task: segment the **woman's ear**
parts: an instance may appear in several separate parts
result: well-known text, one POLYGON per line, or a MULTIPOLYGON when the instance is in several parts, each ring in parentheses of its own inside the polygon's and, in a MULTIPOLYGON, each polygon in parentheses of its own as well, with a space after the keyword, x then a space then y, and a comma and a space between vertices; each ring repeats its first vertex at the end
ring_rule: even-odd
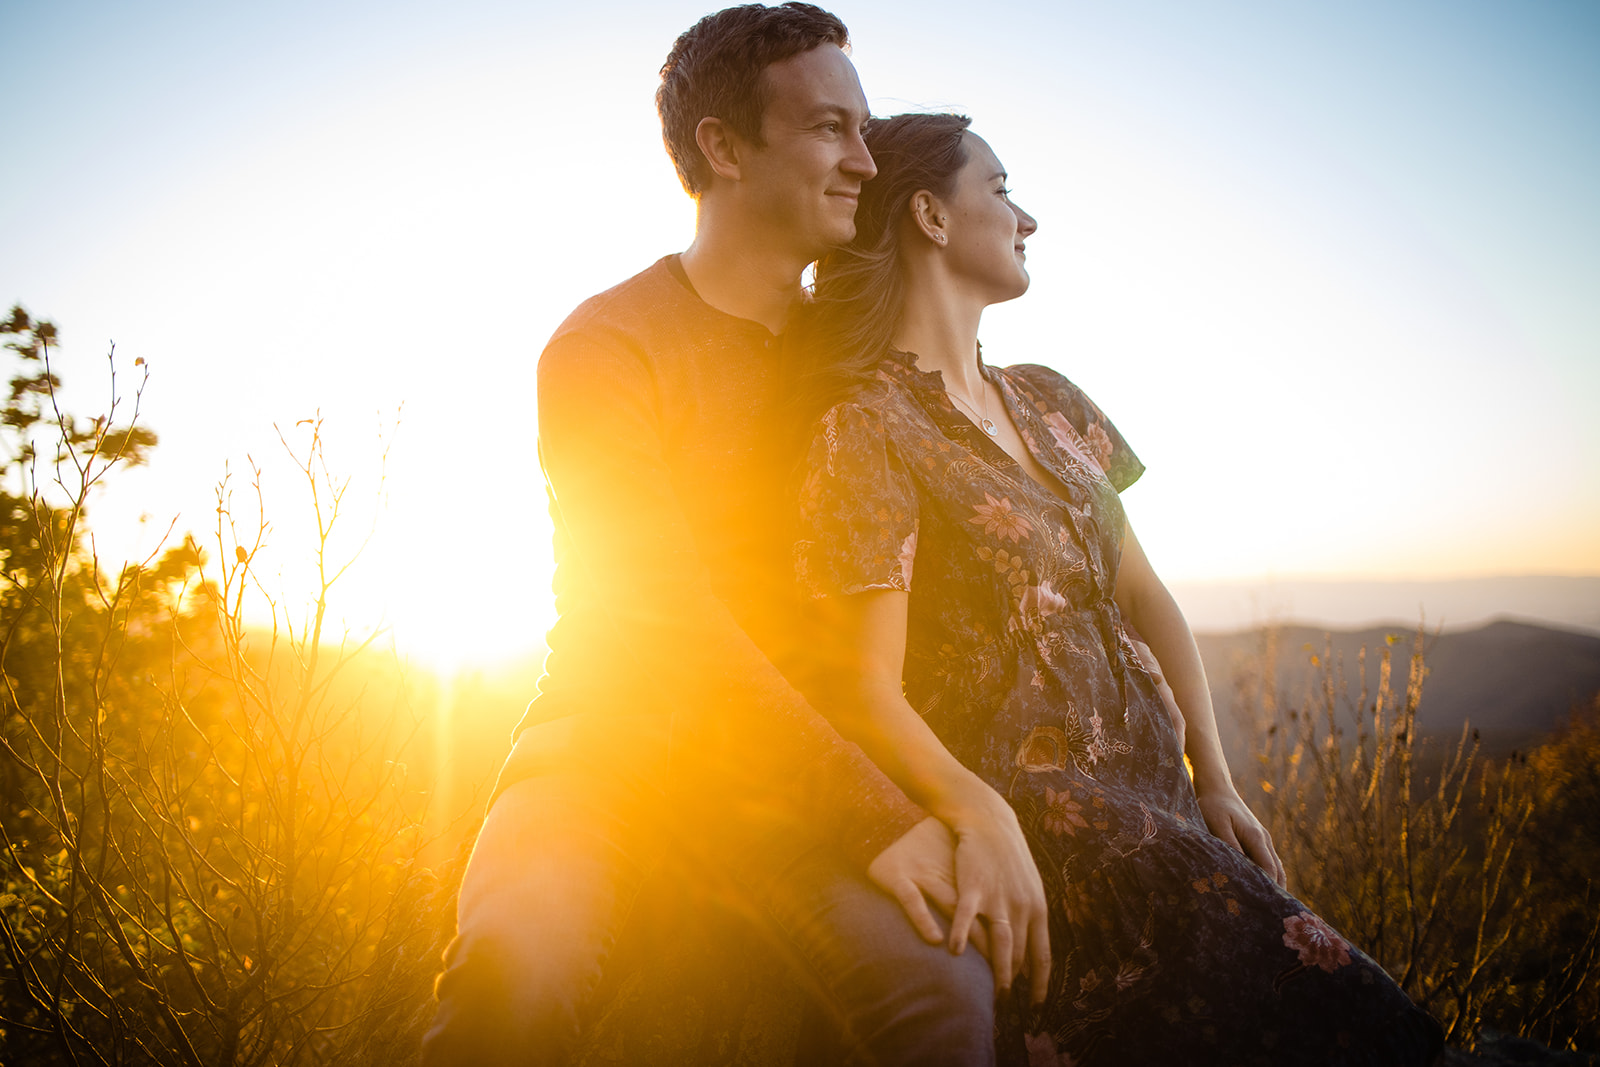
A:
POLYGON ((735 181, 741 180, 740 151, 743 144, 721 118, 707 116, 698 123, 695 133, 696 143, 716 176, 735 181))
POLYGON ((937 198, 929 190, 919 190, 911 198, 907 207, 912 223, 921 234, 934 244, 942 247, 947 243, 948 237, 945 226, 947 219, 937 198))

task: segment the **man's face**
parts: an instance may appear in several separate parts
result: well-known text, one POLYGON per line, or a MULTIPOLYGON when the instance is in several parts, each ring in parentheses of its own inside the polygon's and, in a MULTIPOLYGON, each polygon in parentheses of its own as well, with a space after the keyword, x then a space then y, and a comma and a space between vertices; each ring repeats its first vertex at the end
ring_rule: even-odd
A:
POLYGON ((855 233, 854 217, 862 184, 877 172, 860 134, 868 116, 867 104, 852 64, 839 47, 826 44, 768 66, 763 73, 769 92, 762 128, 765 147, 747 146, 742 180, 761 217, 769 223, 774 238, 790 245, 808 261, 852 239, 855 233))

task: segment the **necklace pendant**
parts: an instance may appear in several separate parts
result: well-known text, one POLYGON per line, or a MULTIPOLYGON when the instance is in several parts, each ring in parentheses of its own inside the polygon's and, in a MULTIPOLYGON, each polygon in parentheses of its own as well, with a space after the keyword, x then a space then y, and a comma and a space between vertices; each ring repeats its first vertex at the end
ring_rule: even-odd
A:
POLYGON ((981 418, 981 427, 985 433, 991 437, 997 437, 998 432, 996 424, 990 418, 981 418))

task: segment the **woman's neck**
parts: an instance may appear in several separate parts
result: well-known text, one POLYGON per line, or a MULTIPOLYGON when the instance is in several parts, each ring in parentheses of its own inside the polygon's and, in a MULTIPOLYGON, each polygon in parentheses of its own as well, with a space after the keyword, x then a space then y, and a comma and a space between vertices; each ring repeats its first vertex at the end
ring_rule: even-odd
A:
POLYGON ((916 354, 918 370, 941 372, 945 386, 969 399, 979 396, 983 388, 978 359, 977 342, 983 304, 961 299, 942 285, 919 284, 912 278, 899 328, 892 342, 895 348, 916 354))

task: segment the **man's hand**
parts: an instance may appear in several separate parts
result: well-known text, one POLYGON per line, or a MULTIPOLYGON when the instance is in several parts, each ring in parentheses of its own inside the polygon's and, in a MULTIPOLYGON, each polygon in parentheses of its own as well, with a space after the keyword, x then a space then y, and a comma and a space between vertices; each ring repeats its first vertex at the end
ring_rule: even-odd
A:
POLYGON ((1197 796, 1199 807, 1211 833, 1255 862, 1269 874, 1278 885, 1284 886, 1286 882, 1285 870, 1273 846, 1270 835, 1235 791, 1230 788, 1212 790, 1197 796))
MULTIPOLYGON (((930 944, 937 945, 946 941, 946 936, 929 906, 930 902, 947 918, 954 913, 957 901, 955 874, 956 839, 947 826, 937 818, 927 817, 880 853, 867 869, 869 879, 901 904, 914 928, 930 944)), ((974 930, 970 941, 987 957, 989 950, 987 933, 980 928, 974 930)))

